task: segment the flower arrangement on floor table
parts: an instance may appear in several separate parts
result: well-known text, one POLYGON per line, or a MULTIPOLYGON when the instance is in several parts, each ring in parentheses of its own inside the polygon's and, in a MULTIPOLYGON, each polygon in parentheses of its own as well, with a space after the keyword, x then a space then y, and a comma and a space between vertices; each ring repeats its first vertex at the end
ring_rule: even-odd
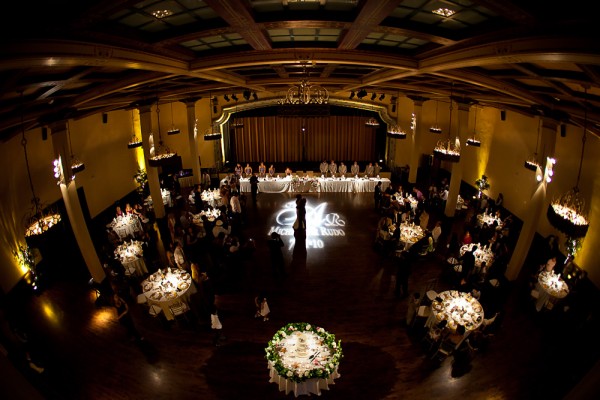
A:
POLYGON ((303 322, 299 323, 290 323, 278 330, 268 344, 265 350, 267 359, 272 362, 275 369, 280 376, 295 382, 301 382, 313 378, 327 378, 335 371, 340 361, 343 356, 341 344, 341 340, 336 342, 335 336, 329 333, 320 327, 316 327, 308 323, 303 322), (281 350, 285 351, 282 347, 280 342, 297 331, 300 332, 311 332, 317 335, 323 340, 322 344, 327 346, 332 356, 323 364, 315 364, 313 368, 304 372, 299 374, 297 370, 290 369, 284 366, 281 359, 281 350))

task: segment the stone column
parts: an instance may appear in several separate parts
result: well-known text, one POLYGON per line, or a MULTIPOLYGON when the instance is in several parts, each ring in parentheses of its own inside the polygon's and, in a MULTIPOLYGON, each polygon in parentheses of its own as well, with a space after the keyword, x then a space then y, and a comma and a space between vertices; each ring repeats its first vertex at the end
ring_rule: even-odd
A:
MULTIPOLYGON (((150 156, 150 134, 152 131, 152 124, 151 113, 152 103, 138 106, 140 117, 140 123, 145 163, 149 187, 153 202, 154 213, 156 218, 163 218, 165 215, 165 210, 162 198, 159 175, 158 174, 158 167, 153 167, 149 165, 150 156)), ((159 138, 157 137, 153 137, 155 147, 157 147, 159 138)))
MULTIPOLYGON (((544 214, 546 210, 547 182, 545 178, 539 183, 533 174, 532 179, 534 187, 530 200, 527 205, 527 210, 520 234, 505 274, 506 278, 510 280, 515 280, 518 276, 529 252, 532 241, 538 226, 540 217, 544 214)), ((540 145, 542 158, 539 160, 543 169, 546 165, 546 158, 554 156, 558 123, 555 119, 542 118, 542 129, 540 145)))
MULTIPOLYGON (((456 210, 456 206, 462 179, 462 155, 458 162, 452 163, 448 197, 445 209, 445 215, 449 217, 454 217, 456 210)), ((463 149, 466 144, 470 104, 464 103, 458 103, 458 122, 456 131, 451 125, 449 135, 450 140, 455 140, 456 136, 460 139, 461 151, 461 155, 464 150, 463 149)))
POLYGON ((180 100, 186 105, 188 136, 188 145, 190 152, 191 166, 193 173, 193 180, 194 184, 201 184, 201 174, 200 172, 201 164, 198 152, 198 138, 199 134, 197 129, 195 105, 196 103, 201 97, 191 98, 180 100))
POLYGON ((66 121, 52 123, 50 126, 52 134, 52 141, 55 159, 60 159, 64 179, 59 185, 72 230, 77 243, 87 268, 92 278, 98 283, 102 282, 105 278, 105 272, 99 259, 85 220, 77 192, 77 188, 75 179, 71 180, 72 176, 71 165, 71 150, 69 144, 66 121))
POLYGON ((415 96, 409 96, 410 99, 413 100, 416 125, 415 131, 411 134, 409 138, 411 141, 411 153, 409 165, 409 171, 408 182, 412 185, 416 184, 417 178, 417 173, 422 153, 421 144, 423 135, 425 131, 422 123, 422 106, 426 98, 415 96))

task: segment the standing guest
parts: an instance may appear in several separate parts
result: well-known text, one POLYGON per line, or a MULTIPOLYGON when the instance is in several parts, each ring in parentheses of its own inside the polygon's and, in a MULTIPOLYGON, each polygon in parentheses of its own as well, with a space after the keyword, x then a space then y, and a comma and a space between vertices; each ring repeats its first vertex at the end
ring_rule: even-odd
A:
POLYGON ((179 269, 185 270, 189 270, 189 265, 187 262, 181 242, 177 241, 175 244, 175 249, 173 253, 175 261, 176 264, 179 269))
POLYGON ((251 176, 252 172, 252 168, 248 162, 246 166, 244 169, 244 176, 247 177, 251 176))
POLYGON ((336 175, 337 171, 337 165, 334 160, 331 160, 331 161, 328 168, 329 172, 332 177, 336 175))
POLYGON ((126 328, 129 336, 133 339, 140 341, 144 340, 144 338, 138 331, 135 326, 132 318, 129 312, 129 308, 127 304, 116 292, 113 296, 113 304, 117 311, 117 317, 120 324, 126 328))
POLYGON ((440 195, 441 205, 442 209, 445 209, 448 198, 449 193, 449 189, 448 186, 444 186, 444 188, 441 193, 440 195))
POLYGON ((181 193, 181 185, 178 178, 178 173, 177 175, 176 173, 172 175, 172 184, 171 188, 175 195, 175 197, 179 196, 181 193))
POLYGON ((250 180, 251 194, 253 202, 257 202, 256 201, 258 190, 258 184, 259 180, 257 174, 255 173, 250 177, 249 182, 250 180))
POLYGON ((471 274, 475 267, 475 258, 474 253, 478 248, 477 246, 473 246, 471 250, 464 253, 460 260, 462 264, 461 275, 460 273, 461 280, 461 284, 467 283, 471 274))
POLYGON ((424 199, 423 193, 416 187, 414 187, 413 190, 414 195, 416 199, 420 202, 422 202, 424 199))
POLYGON ((285 272, 284 259, 282 249, 284 245, 280 235, 276 232, 272 232, 268 241, 268 245, 271 261, 273 272, 274 277, 283 277, 287 274, 285 272))
POLYGON ((329 165, 327 161, 325 159, 320 165, 320 171, 322 175, 327 175, 329 169, 329 165))
POLYGON ((258 171, 259 177, 263 177, 263 179, 266 175, 266 172, 267 170, 265 165, 264 162, 261 162, 258 168, 258 171))
POLYGON ((202 189, 204 190, 208 190, 211 186, 211 178, 206 169, 202 175, 202 189))
POLYGON ((175 241, 175 226, 177 225, 177 221, 174 213, 169 213, 167 219, 167 224, 171 239, 171 243, 175 241))
POLYGON ((221 332, 222 328, 222 324, 220 320, 218 315, 216 306, 213 306, 211 313, 211 328, 214 332, 213 343, 214 346, 219 347, 225 338, 221 332))
POLYGON ((271 164, 268 170, 268 173, 271 178, 273 178, 275 174, 275 169, 273 164, 271 164))
POLYGON ((306 230, 306 199, 300 193, 296 197, 296 213, 297 217, 295 222, 293 226, 295 230, 302 230, 302 231, 306 230))
POLYGON ((359 174, 360 170, 360 168, 357 162, 358 161, 354 161, 353 165, 351 167, 351 173, 353 176, 357 176, 359 174))
POLYGON ((254 301, 255 301, 256 310, 255 317, 256 318, 263 318, 263 321, 269 321, 270 309, 268 305, 266 297, 264 295, 260 294, 260 295, 256 296, 254 301))
POLYGON ((432 237, 434 241, 434 242, 436 245, 442 232, 442 228, 441 227, 442 223, 441 221, 437 221, 432 231, 432 237))
POLYGON ((381 170, 381 166, 376 162, 373 168, 373 174, 376 176, 378 176, 381 170))
POLYGON ((374 168, 372 163, 369 163, 366 168, 365 170, 365 174, 369 177, 373 177, 374 173, 374 168))
POLYGON ((231 226, 227 226, 227 228, 224 227, 224 222, 220 219, 216 221, 215 225, 212 230, 213 237, 217 238, 219 235, 219 233, 224 233, 225 237, 230 234, 231 234, 231 226))
POLYGON ((380 180, 376 185, 374 191, 374 195, 375 209, 378 210, 380 209, 382 200, 383 198, 382 186, 382 182, 380 180))
POLYGON ((462 240, 463 245, 471 244, 473 240, 471 235, 469 231, 467 230, 462 240))
POLYGON ((338 171, 343 177, 347 172, 347 166, 342 162, 340 162, 340 165, 338 169, 338 171))

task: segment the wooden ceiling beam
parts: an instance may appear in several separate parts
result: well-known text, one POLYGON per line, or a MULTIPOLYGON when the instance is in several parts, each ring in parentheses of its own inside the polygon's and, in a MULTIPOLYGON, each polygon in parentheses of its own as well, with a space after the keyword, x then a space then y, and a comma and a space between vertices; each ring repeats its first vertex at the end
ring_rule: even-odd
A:
POLYGON ((338 49, 345 50, 354 49, 378 26, 403 0, 379 0, 377 1, 365 1, 357 17, 352 25, 345 33, 339 42, 338 49))

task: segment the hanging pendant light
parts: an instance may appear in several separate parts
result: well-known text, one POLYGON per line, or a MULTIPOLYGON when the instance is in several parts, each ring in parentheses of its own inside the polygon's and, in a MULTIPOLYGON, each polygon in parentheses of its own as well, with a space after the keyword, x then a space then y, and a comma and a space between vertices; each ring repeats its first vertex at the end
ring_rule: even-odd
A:
POLYGON ((438 102, 436 99, 436 111, 435 124, 430 127, 429 130, 431 133, 440 134, 442 133, 442 129, 439 126, 437 122, 438 120, 438 102))
POLYGON ((536 149, 534 153, 527 159, 525 160, 524 165, 525 168, 534 172, 537 172, 539 168, 541 171, 541 166, 538 160, 538 154, 537 154, 540 137, 541 131, 542 121, 541 117, 538 122, 538 131, 536 143, 536 149))
MULTIPOLYGON (((37 236, 45 233, 58 224, 61 220, 61 215, 57 212, 51 210, 49 211, 44 211, 44 206, 36 195, 35 193, 28 161, 27 144, 27 140, 25 135, 24 118, 22 113, 21 118, 22 138, 21 143, 23 147, 28 178, 32 195, 32 209, 24 216, 25 230, 25 236, 28 237, 37 236)), ((21 91, 21 98, 23 94, 21 91)))
POLYGON ((214 122, 213 121, 213 117, 212 113, 213 107, 212 107, 214 100, 211 95, 209 102, 210 118, 210 125, 205 131, 203 136, 205 141, 209 141, 220 140, 222 136, 219 124, 214 122))
POLYGON ((171 162, 177 154, 164 145, 162 139, 160 125, 160 113, 158 99, 157 101, 157 111, 156 109, 157 116, 157 120, 159 139, 159 144, 155 147, 154 151, 154 155, 150 157, 148 161, 149 165, 153 167, 157 167, 165 165, 172 163, 171 162))
POLYGON ((69 124, 67 121, 67 132, 69 143, 69 147, 71 151, 71 169, 73 174, 75 174, 84 170, 85 168, 85 164, 77 158, 75 156, 73 153, 73 146, 72 148, 70 133, 69 124))
MULTIPOLYGON (((461 151, 460 144, 460 140, 458 136, 452 140, 450 136, 452 129, 452 115, 453 107, 452 92, 451 88, 450 103, 450 113, 448 133, 448 139, 439 141, 436 145, 433 151, 435 157, 443 161, 456 162, 460 160, 461 151)), ((460 117, 459 119, 459 132, 460 130, 460 117)))
POLYGON ((173 104, 171 101, 170 105, 171 109, 171 127, 167 132, 168 135, 175 135, 180 133, 180 129, 176 128, 173 121, 173 104))
MULTIPOLYGON (((380 125, 379 121, 375 118, 373 117, 371 117, 366 120, 365 125, 369 127, 373 127, 374 128, 379 126, 380 125)), ((375 112, 374 107, 372 109, 373 112, 375 112)))
POLYGON ((132 135, 127 145, 129 149, 133 149, 142 146, 142 139, 138 138, 135 132, 134 117, 134 112, 132 108, 131 113, 132 135))
POLYGON ((466 144, 467 146, 480 147, 481 145, 481 141, 476 138, 476 128, 477 120, 478 108, 476 107, 473 136, 471 138, 467 139, 466 144))
POLYGON ((587 87, 585 87, 585 95, 586 99, 584 113, 584 123, 582 141, 582 148, 580 161, 576 184, 572 189, 551 202, 548 208, 547 215, 549 222, 557 229, 572 239, 584 237, 587 233, 589 226, 589 221, 586 214, 585 207, 585 201, 582 197, 578 188, 584 155, 587 131, 587 87))
POLYGON ((407 135, 405 131, 398 125, 397 124, 393 124, 389 126, 388 127, 387 133, 390 138, 399 139, 406 139, 407 135))

